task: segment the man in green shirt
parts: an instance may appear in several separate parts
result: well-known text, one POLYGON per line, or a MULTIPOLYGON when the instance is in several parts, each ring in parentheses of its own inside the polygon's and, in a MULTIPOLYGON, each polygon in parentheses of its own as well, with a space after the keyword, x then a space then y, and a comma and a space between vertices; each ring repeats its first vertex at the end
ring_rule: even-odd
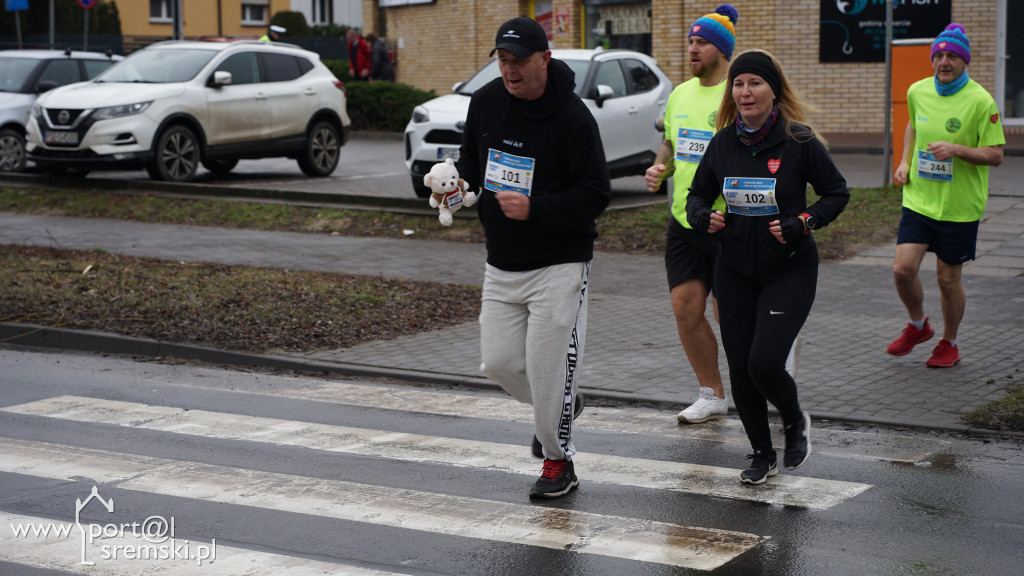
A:
MULTIPOLYGON (((674 188, 667 234, 665 259, 672 306, 681 343, 700 386, 698 400, 677 415, 680 422, 696 423, 727 415, 728 407, 718 363, 718 341, 705 315, 707 299, 711 291, 717 239, 693 230, 687 221, 686 202, 692 178, 708 144, 715 131, 715 118, 726 90, 726 78, 735 42, 735 24, 738 19, 737 9, 724 3, 715 12, 699 18, 690 28, 688 40, 691 71, 695 77, 677 86, 669 97, 664 118, 665 137, 654 164, 646 170, 645 183, 651 192, 657 191, 666 177, 673 176, 674 188)), ((724 211, 724 201, 720 198, 714 207, 724 211)))
POLYGON ((918 270, 927 251, 935 252, 943 322, 943 335, 926 364, 930 367, 951 367, 960 361, 957 333, 966 305, 966 295, 961 282, 962 264, 975 258, 978 229, 987 202, 989 167, 1002 164, 1005 140, 996 104, 988 92, 969 77, 966 70, 971 60, 970 44, 963 26, 953 22, 938 36, 931 47, 931 60, 935 75, 915 83, 908 90, 909 121, 905 133, 903 157, 894 175, 895 183, 903 185, 903 214, 900 222, 893 270, 897 292, 908 313, 910 321, 900 337, 889 345, 887 353, 897 356, 908 355, 916 345, 931 338, 935 333, 923 311, 924 294, 918 270))

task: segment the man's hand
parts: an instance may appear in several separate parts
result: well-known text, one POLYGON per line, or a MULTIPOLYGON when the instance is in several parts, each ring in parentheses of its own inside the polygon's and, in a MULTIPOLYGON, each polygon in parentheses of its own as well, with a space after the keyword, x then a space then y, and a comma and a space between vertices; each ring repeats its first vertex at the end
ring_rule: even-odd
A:
POLYGON ((939 141, 928 144, 927 151, 935 157, 939 161, 946 161, 956 157, 959 145, 943 141, 939 141))
POLYGON ((909 170, 909 166, 905 163, 901 163, 897 168, 894 175, 894 183, 901 185, 905 185, 907 182, 909 170))
POLYGON ((653 193, 657 192, 663 180, 666 167, 663 163, 659 163, 653 165, 646 170, 644 177, 645 183, 649 191, 653 193))
POLYGON ((530 211, 530 197, 517 192, 499 192, 494 195, 498 201, 502 211, 506 217, 515 220, 524 221, 528 220, 530 211))

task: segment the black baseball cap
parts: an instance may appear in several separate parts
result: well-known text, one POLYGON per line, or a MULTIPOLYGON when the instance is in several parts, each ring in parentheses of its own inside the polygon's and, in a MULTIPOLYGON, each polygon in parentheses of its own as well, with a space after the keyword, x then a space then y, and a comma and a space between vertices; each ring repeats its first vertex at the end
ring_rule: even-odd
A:
POLYGON ((545 51, 549 49, 547 35, 542 26, 534 20, 525 16, 521 16, 507 21, 500 27, 495 39, 495 48, 489 53, 492 57, 499 48, 509 51, 517 58, 524 59, 539 51, 545 51))

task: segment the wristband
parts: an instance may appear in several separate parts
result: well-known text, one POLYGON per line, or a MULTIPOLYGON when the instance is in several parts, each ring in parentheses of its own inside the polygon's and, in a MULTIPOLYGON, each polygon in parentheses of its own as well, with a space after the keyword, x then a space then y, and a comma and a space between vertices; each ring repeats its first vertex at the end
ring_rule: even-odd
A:
POLYGON ((809 227, 807 224, 807 219, 810 218, 810 214, 805 212, 806 213, 802 213, 798 216, 802 216, 804 218, 803 222, 804 226, 803 234, 807 235, 809 232, 809 227))

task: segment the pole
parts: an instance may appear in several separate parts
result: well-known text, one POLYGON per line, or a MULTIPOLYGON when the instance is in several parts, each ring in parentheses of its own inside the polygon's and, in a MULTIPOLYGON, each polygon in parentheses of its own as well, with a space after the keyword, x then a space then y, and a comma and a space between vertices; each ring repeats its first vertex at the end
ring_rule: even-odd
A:
POLYGON ((18 49, 21 50, 22 48, 22 37, 20 23, 20 10, 14 11, 16 24, 16 29, 18 45, 18 49))
POLYGON ((55 9, 54 4, 55 0, 49 0, 49 48, 54 50, 55 46, 55 9))
POLYGON ((892 172, 892 155, 890 148, 892 126, 891 121, 892 98, 891 94, 892 86, 892 72, 891 61, 893 25, 893 0, 886 0, 886 28, 885 51, 885 104, 884 127, 884 141, 883 145, 884 163, 883 186, 888 186, 890 182, 890 176, 892 172))
POLYGON ((88 40, 89 22, 89 18, 90 10, 84 10, 84 23, 83 46, 83 51, 88 51, 88 40))

